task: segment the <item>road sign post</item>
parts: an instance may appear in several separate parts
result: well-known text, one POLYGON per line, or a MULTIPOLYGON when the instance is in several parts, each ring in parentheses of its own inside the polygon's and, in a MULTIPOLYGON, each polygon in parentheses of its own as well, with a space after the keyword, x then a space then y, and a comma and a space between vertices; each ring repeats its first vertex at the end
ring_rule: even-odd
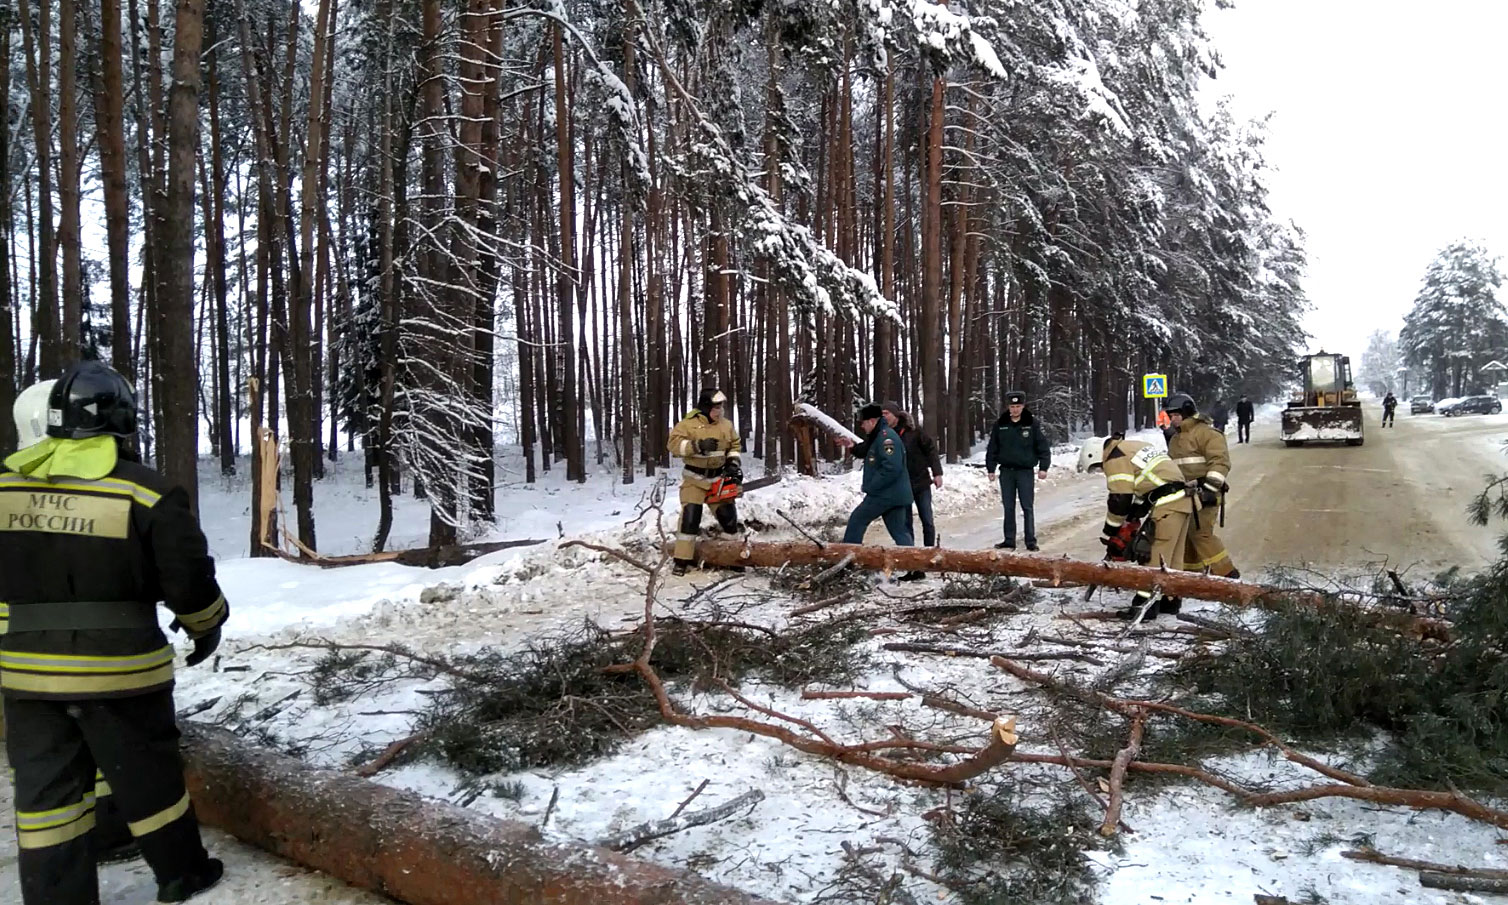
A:
POLYGON ((1142 380, 1143 398, 1166 398, 1168 394, 1168 385, 1167 374, 1144 374, 1142 380))

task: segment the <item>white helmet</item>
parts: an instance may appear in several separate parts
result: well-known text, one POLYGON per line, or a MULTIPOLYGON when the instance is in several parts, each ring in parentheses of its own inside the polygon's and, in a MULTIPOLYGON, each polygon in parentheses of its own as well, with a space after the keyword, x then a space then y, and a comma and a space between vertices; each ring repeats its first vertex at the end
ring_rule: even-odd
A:
POLYGON ((1090 437, 1085 439, 1081 448, 1077 465, 1077 471, 1082 473, 1103 467, 1104 443, 1106 438, 1096 437, 1090 437))
POLYGON ((22 391, 16 398, 13 408, 13 415, 18 436, 18 449, 22 450, 35 445, 47 437, 47 413, 50 394, 56 380, 47 380, 36 383, 22 391))

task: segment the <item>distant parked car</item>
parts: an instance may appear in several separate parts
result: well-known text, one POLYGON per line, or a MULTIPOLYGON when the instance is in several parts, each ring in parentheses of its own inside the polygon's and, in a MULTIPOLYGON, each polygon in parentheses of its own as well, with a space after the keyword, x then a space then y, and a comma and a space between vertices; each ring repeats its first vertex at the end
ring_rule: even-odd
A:
POLYGON ((1451 408, 1462 401, 1464 397, 1448 397, 1435 402, 1435 413, 1442 415, 1446 415, 1451 408))
POLYGON ((1420 395, 1413 397, 1410 401, 1410 414, 1432 413, 1436 410, 1434 401, 1430 395, 1420 395))
POLYGON ((1466 397, 1455 403, 1447 410, 1443 410, 1442 414, 1449 416, 1455 416, 1467 414, 1499 414, 1502 410, 1502 402, 1498 397, 1490 395, 1475 395, 1466 397))

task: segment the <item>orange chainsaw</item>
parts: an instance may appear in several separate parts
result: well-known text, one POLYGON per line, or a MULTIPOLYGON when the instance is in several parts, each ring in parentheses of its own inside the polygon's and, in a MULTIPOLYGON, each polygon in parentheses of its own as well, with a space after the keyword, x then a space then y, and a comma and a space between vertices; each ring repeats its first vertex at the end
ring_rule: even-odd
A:
MULTIPOLYGON (((1116 562, 1124 562, 1130 560, 1129 554, 1132 544, 1138 533, 1142 524, 1141 520, 1132 518, 1123 523, 1112 537, 1118 541, 1117 547, 1126 552, 1117 556, 1112 550, 1107 549, 1103 561, 1116 562)), ((1098 588, 1098 584, 1090 584, 1084 596, 1084 601, 1089 601, 1098 588)))
POLYGON ((744 493, 772 485, 780 481, 780 475, 773 475, 741 483, 737 482, 726 476, 716 478, 712 483, 705 496, 705 504, 717 504, 731 502, 744 493))

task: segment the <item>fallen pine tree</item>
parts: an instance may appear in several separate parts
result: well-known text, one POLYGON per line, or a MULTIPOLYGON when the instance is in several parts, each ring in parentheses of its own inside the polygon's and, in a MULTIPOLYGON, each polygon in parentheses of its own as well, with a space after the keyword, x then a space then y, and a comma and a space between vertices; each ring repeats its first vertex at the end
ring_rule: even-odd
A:
POLYGON ((791 565, 835 565, 846 560, 851 567, 890 572, 920 571, 1003 575, 1045 580, 1052 585, 1089 585, 1130 590, 1160 590, 1164 595, 1270 609, 1298 602, 1321 608, 1343 608, 1366 614, 1366 618, 1399 630, 1446 642, 1452 637, 1450 622, 1403 612, 1363 607, 1357 602, 1312 591, 1278 587, 1191 572, 1165 570, 1123 563, 1093 562, 996 550, 954 550, 942 548, 877 546, 834 543, 786 542, 771 543, 727 540, 703 540, 696 545, 697 560, 714 567, 749 566, 775 568, 791 565))
POLYGON ((504 820, 334 771, 315 768, 273 751, 253 746, 229 732, 186 721, 182 725, 186 781, 199 819, 259 848, 411 905, 663 905, 756 905, 764 901, 694 875, 587 845, 570 846, 546 842, 533 826, 504 820))

